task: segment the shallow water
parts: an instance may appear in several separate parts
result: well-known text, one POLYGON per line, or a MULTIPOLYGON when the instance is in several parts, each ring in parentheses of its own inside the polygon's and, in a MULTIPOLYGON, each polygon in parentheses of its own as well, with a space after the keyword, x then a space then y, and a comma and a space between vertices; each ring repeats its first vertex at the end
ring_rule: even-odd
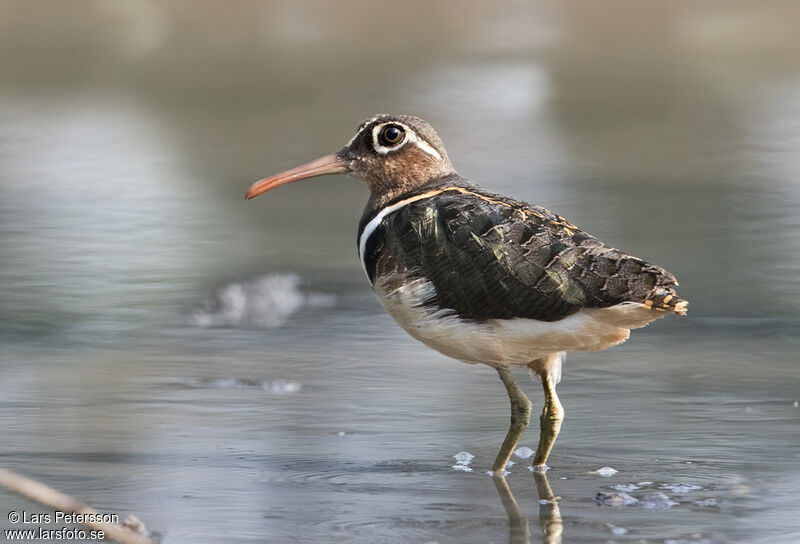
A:
MULTIPOLYGON (((111 513, 135 513, 168 543, 197 542, 654 542, 795 542, 800 540, 800 416, 798 383, 800 162, 800 77, 790 33, 758 45, 771 62, 741 54, 763 30, 743 14, 731 34, 713 34, 716 12, 637 14, 649 36, 623 34, 642 58, 618 58, 597 39, 604 23, 566 9, 520 8, 468 16, 455 28, 438 12, 410 21, 419 34, 392 66, 354 54, 376 38, 356 24, 345 39, 332 28, 352 21, 284 11, 279 22, 244 3, 233 11, 237 33, 215 30, 214 19, 156 4, 130 13, 105 15, 113 32, 75 19, 63 31, 40 34, 42 15, 19 9, 17 26, 3 28, 2 44, 18 53, 0 60, 7 76, 0 84, 0 395, 0 466, 40 479, 111 513), (528 461, 516 457, 504 488, 486 474, 507 428, 508 400, 493 370, 448 360, 410 339, 382 312, 359 268, 353 236, 366 192, 356 181, 334 178, 290 186, 251 203, 241 199, 251 180, 339 148, 362 118, 376 111, 413 111, 435 123, 459 171, 484 186, 547 206, 612 244, 667 267, 681 279, 681 294, 691 301, 689 317, 660 320, 612 351, 569 355, 559 391, 567 416, 545 476, 529 472, 528 461), (245 38, 251 19, 296 30, 245 38), (612 70, 598 70, 587 58, 599 47, 612 70), (623 491, 639 502, 624 507, 607 497, 623 491), (463 450, 475 456, 465 465, 453 457, 463 450)), ((0 511, 43 509, 0 491, 0 511)), ((541 386, 520 375, 537 411, 541 386)), ((538 430, 533 425, 520 445, 535 448, 538 430)), ((380 42, 371 53, 379 57, 392 48, 380 42)))

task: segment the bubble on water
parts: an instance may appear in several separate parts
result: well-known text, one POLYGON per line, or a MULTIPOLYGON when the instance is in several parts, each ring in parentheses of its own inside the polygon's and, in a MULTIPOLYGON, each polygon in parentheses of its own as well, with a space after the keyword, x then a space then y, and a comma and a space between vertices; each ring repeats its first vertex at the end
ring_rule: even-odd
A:
MULTIPOLYGON (((510 472, 505 470, 502 471, 502 476, 504 477, 511 473, 510 472)), ((494 472, 492 471, 487 471, 487 474, 491 476, 494 476, 494 472)))
POLYGON ((466 472, 472 472, 473 470, 469 465, 475 456, 470 453, 466 451, 461 451, 453 456, 457 463, 451 467, 455 470, 466 472))
POLYGON ((532 456, 535 452, 531 448, 523 446, 514 451, 514 455, 522 459, 526 459, 532 456))
POLYGON ((611 533, 616 536, 622 536, 628 533, 628 529, 620 526, 616 526, 611 524, 607 524, 608 527, 611 533))
POLYGON ((641 499, 641 504, 643 509, 649 511, 664 511, 679 503, 672 501, 665 493, 658 491, 646 494, 641 499))
POLYGON ((631 506, 637 504, 639 500, 624 492, 598 492, 595 497, 596 503, 601 506, 613 507, 618 508, 626 506, 631 506))
POLYGON ((618 473, 618 471, 617 470, 613 468, 608 466, 605 466, 592 472, 604 477, 608 477, 613 476, 613 475, 618 473))
POLYGON ((639 489, 639 486, 635 484, 617 484, 612 486, 612 488, 618 491, 626 492, 630 492, 639 489))
POLYGON ((528 469, 532 472, 547 473, 550 469, 550 467, 546 465, 533 465, 528 467, 528 469))
POLYGON ((459 465, 467 465, 473 460, 475 456, 470 453, 465 451, 461 451, 453 456, 459 465))
POLYGON ((638 486, 642 487, 646 486, 653 485, 654 482, 650 481, 642 481, 637 483, 638 486))
POLYGON ((679 495, 687 494, 696 491, 704 489, 700 486, 689 484, 684 484, 678 483, 676 484, 665 484, 660 486, 660 489, 665 489, 670 490, 679 495))

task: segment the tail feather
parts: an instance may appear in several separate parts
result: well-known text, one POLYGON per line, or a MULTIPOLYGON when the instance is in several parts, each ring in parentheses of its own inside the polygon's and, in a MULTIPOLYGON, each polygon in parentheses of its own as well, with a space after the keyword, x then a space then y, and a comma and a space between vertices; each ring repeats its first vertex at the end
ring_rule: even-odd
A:
POLYGON ((688 301, 679 297, 674 289, 662 289, 651 294, 643 303, 651 309, 659 311, 668 311, 680 315, 686 315, 688 308, 688 301))

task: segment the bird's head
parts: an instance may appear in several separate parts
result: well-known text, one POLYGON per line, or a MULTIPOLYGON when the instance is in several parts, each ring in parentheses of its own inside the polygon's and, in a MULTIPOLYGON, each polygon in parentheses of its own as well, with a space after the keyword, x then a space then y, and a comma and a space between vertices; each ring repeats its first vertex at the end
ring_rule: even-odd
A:
POLYGON ((246 198, 250 199, 286 183, 329 174, 348 174, 365 182, 370 189, 373 200, 386 201, 435 179, 455 173, 440 138, 428 123, 417 117, 405 115, 392 116, 383 114, 374 116, 361 124, 352 139, 339 151, 254 183, 247 192, 246 198))

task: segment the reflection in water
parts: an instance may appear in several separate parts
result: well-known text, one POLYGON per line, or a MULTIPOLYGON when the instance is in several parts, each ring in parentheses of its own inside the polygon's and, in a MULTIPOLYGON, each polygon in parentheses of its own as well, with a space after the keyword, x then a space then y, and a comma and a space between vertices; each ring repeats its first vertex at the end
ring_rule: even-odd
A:
MULTIPOLYGON (((560 544, 562 540, 563 524, 558 503, 558 498, 553 493, 545 472, 541 471, 533 471, 533 476, 536 484, 539 501, 539 522, 544 544, 560 544)), ((504 476, 495 475, 493 479, 509 521, 509 544, 530 544, 531 540, 530 529, 527 517, 521 512, 518 504, 504 476)))
POLYGON ((553 493, 545 472, 541 471, 534 471, 533 474, 535 480, 540 503, 540 509, 539 513, 540 523, 540 527, 543 534, 543 541, 547 544, 560 544, 563 530, 563 524, 558 503, 558 498, 553 493))
POLYGON ((509 520, 509 542, 512 544, 530 544, 530 530, 527 517, 521 512, 514 496, 506 480, 502 475, 495 473, 493 477, 494 482, 509 520))

